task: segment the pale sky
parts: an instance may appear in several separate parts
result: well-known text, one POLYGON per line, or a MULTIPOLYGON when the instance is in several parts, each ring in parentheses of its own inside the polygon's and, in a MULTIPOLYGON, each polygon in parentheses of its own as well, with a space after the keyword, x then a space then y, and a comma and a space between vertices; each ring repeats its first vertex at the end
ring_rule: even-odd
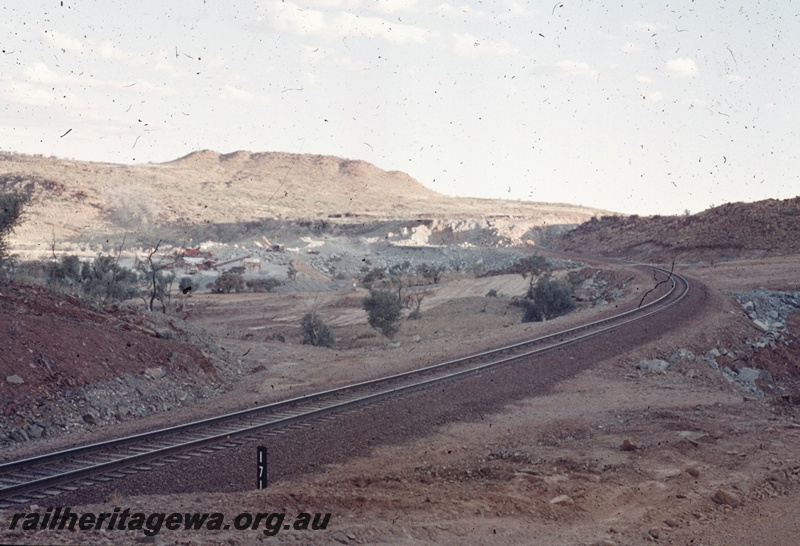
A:
POLYGON ((726 202, 793 197, 800 194, 798 129, 800 120, 800 1, 729 2, 582 2, 358 0, 259 1, 215 0, 4 0, 0 6, 0 150, 118 163, 164 162, 198 149, 303 152, 367 160, 386 170, 403 170, 431 189, 452 195, 573 203, 629 213, 668 214, 695 212, 726 202))

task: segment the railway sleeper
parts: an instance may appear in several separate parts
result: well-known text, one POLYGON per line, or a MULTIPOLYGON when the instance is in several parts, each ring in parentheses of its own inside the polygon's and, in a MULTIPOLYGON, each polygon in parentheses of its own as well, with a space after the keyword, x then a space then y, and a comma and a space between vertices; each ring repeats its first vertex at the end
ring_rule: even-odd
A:
POLYGON ((18 497, 13 497, 9 498, 6 502, 11 503, 10 505, 14 505, 29 504, 34 499, 31 497, 26 497, 20 496, 18 497))
POLYGON ((73 465, 79 465, 79 468, 84 468, 88 466, 95 466, 101 464, 103 464, 117 460, 119 460, 119 456, 108 456, 95 455, 91 456, 85 456, 78 459, 74 459, 68 462, 68 464, 73 465))
POLYGON ((20 483, 24 483, 30 481, 37 476, 29 474, 13 473, 15 474, 8 474, 5 479, 9 479, 14 480, 16 484, 20 483))
POLYGON ((129 453, 132 452, 135 454, 141 454, 154 452, 159 450, 158 449, 150 446, 143 446, 141 447, 130 447, 126 448, 129 453))
POLYGON ((175 446, 177 442, 171 441, 162 441, 164 440, 156 442, 154 441, 149 442, 147 445, 153 449, 151 450, 159 450, 175 446))

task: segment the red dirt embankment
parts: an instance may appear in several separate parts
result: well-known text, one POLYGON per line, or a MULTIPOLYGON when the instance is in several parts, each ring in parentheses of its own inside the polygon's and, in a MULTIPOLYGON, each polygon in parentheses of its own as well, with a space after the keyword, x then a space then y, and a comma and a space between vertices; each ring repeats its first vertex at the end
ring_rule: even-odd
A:
POLYGON ((33 402, 41 405, 66 388, 83 386, 95 381, 113 379, 127 373, 139 374, 148 368, 181 369, 188 372, 190 367, 201 375, 215 376, 216 372, 213 364, 199 348, 177 338, 178 334, 168 328, 158 328, 158 333, 137 311, 114 308, 107 312, 100 312, 90 309, 79 298, 56 295, 45 288, 6 282, 0 288, 0 415, 13 415, 18 408, 33 402))

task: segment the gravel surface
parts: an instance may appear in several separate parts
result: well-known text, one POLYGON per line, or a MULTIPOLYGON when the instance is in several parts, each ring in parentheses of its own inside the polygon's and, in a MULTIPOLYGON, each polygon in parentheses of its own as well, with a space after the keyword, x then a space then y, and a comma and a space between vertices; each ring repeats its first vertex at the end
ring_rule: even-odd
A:
MULTIPOLYGON (((770 369, 774 375, 791 378, 791 370, 779 368, 797 360, 799 315, 791 312, 785 321, 788 344, 752 350, 744 341, 758 329, 728 291, 694 285, 694 294, 675 309, 653 318, 637 332, 624 328, 605 340, 600 337, 526 366, 504 370, 381 405, 270 439, 271 484, 267 491, 255 491, 250 476, 254 471, 254 446, 260 442, 179 465, 84 490, 84 498, 95 498, 99 504, 79 507, 97 512, 121 506, 143 511, 220 511, 231 517, 240 511, 327 512, 334 514, 329 529, 311 533, 286 531, 269 540, 283 544, 419 544, 442 543, 497 544, 543 544, 791 544, 796 536, 800 473, 800 414, 779 397, 757 398, 744 394, 709 365, 712 360, 743 373, 748 366, 770 369), (179 469, 191 475, 218 472, 217 479, 192 485, 176 475, 179 469), (657 359, 670 362, 666 371, 637 369, 638 362, 657 359), (579 365, 569 361, 569 355, 584 360, 579 365), (194 491, 170 496, 167 491, 194 491)), ((146 539, 140 532, 80 534, 0 530, 0 542, 75 544, 77 538, 99 544, 140 543, 146 539)), ((248 544, 265 539, 259 531, 160 532, 157 544, 248 544)), ((385 361, 407 351, 374 350, 385 361)), ((523 331, 503 327, 495 332, 509 338, 523 331)), ((57 504, 78 502, 82 497, 59 496, 57 504)))
POLYGON ((273 483, 323 471, 326 464, 342 462, 359 455, 365 455, 378 446, 403 442, 430 434, 444 425, 457 421, 480 421, 487 414, 498 411, 511 402, 548 393, 557 383, 591 367, 595 362, 623 354, 659 335, 687 326, 709 298, 705 285, 694 283, 689 295, 677 305, 662 313, 617 330, 544 355, 529 364, 512 366, 381 403, 302 430, 292 430, 266 441, 256 441, 212 454, 59 496, 59 505, 103 502, 112 495, 133 495, 200 492, 222 492, 245 491, 253 488, 255 472, 255 446, 265 444, 270 448, 269 477, 273 483))

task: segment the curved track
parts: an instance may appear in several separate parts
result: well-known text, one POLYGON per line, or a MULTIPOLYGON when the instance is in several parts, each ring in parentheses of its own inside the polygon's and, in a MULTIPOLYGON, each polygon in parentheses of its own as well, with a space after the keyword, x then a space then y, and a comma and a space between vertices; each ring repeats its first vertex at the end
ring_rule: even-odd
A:
POLYGON ((690 291, 689 282, 682 276, 655 267, 668 289, 656 299, 635 309, 563 331, 419 369, 367 381, 186 424, 0 464, 0 508, 26 503, 101 482, 105 482, 131 474, 239 445, 249 438, 271 436, 292 428, 303 428, 335 412, 340 412, 392 397, 396 397, 446 381, 451 381, 498 367, 528 362, 537 355, 611 331, 668 309, 683 299, 690 291))

